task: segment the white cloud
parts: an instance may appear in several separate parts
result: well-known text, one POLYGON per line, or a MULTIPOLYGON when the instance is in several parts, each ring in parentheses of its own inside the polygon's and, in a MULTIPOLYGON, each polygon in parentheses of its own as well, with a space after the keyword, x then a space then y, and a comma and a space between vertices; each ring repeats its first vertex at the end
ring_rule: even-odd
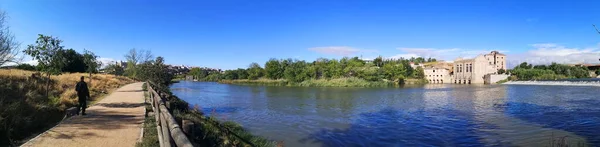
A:
POLYGON ((39 62, 37 61, 39 60, 32 60, 24 62, 20 63, 22 64, 27 64, 36 66, 39 62))
MULTIPOLYGON (((397 49, 405 53, 404 54, 400 54, 392 57, 398 57, 407 56, 403 58, 418 57, 422 57, 427 58, 431 57, 440 60, 452 61, 453 60, 460 57, 463 58, 472 58, 478 56, 476 55, 485 54, 490 52, 493 50, 471 50, 456 48, 403 48, 399 48, 397 49)), ((498 52, 504 53, 507 51, 500 51, 498 52)))
POLYGON ((388 59, 398 59, 402 58, 407 59, 414 57, 417 58, 415 57, 420 57, 419 55, 415 54, 399 54, 385 58, 388 59))
POLYGON ((96 59, 101 62, 103 65, 114 64, 117 60, 110 58, 101 58, 103 57, 96 59))
POLYGON ((533 45, 530 45, 537 49, 528 51, 528 52, 535 56, 565 56, 573 54, 590 53, 591 53, 595 50, 590 48, 586 49, 568 48, 567 48, 563 46, 555 44, 549 43, 547 43, 543 44, 531 44, 533 45))
POLYGON ((596 64, 600 63, 600 47, 580 48, 571 48, 556 44, 552 43, 546 43, 544 44, 535 44, 529 45, 535 49, 533 49, 524 54, 519 54, 507 57, 509 61, 507 67, 513 67, 523 62, 527 62, 534 65, 545 64, 550 64, 553 62, 564 64, 568 64, 587 63, 596 64))
POLYGON ((317 47, 309 48, 308 50, 314 51, 318 53, 325 54, 333 55, 346 56, 355 55, 358 53, 375 53, 379 51, 375 50, 367 50, 359 49, 351 47, 343 46, 332 46, 328 47, 317 47))

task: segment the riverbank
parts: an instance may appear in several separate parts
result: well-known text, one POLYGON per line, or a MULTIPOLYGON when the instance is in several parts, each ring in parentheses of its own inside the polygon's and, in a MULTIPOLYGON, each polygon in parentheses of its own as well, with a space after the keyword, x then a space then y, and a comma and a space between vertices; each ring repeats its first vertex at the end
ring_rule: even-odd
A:
POLYGON ((2 127, 0 127, 0 146, 21 144, 23 141, 44 131, 55 125, 63 119, 65 109, 71 107, 76 106, 77 102, 75 89, 75 85, 81 76, 85 76, 90 90, 91 100, 90 104, 97 101, 110 92, 119 87, 134 82, 130 79, 125 77, 116 77, 112 75, 97 74, 93 74, 90 82, 89 74, 85 73, 68 73, 48 78, 44 76, 31 76, 36 72, 21 70, 0 70, 0 110, 0 123, 2 127), (46 83, 50 81, 50 91, 48 92, 49 98, 46 95, 46 83))
MULTIPOLYGON (((169 91, 158 92, 166 95, 163 97, 169 101, 169 108, 178 123, 184 120, 188 120, 194 123, 193 130, 190 132, 194 133, 187 136, 194 136, 187 138, 196 146, 249 146, 268 147, 275 146, 275 142, 250 133, 240 125, 231 121, 220 121, 216 118, 211 116, 207 116, 201 109, 199 105, 194 105, 194 108, 187 102, 172 94, 170 90, 165 89, 169 91)), ((150 146, 151 142, 146 145, 142 144, 139 146, 150 146)))
POLYGON ((289 86, 312 87, 389 87, 398 86, 404 84, 425 84, 428 82, 423 79, 408 79, 400 81, 391 81, 387 80, 377 81, 369 81, 362 79, 354 77, 348 78, 326 79, 317 79, 319 80, 312 79, 306 80, 299 83, 292 82, 282 79, 275 80, 263 78, 255 80, 242 79, 234 80, 220 80, 219 83, 228 84, 251 85, 281 86, 289 86))
POLYGON ((502 84, 513 85, 547 85, 566 86, 600 86, 600 80, 594 80, 596 81, 591 80, 589 81, 509 81, 502 84))

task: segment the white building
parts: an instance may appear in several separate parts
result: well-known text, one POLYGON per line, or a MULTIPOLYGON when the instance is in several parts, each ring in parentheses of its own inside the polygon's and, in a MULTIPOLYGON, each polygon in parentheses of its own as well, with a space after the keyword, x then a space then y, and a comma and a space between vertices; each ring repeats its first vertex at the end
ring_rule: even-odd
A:
POLYGON ((451 83, 451 70, 448 69, 441 66, 430 66, 424 68, 424 74, 429 83, 451 83))

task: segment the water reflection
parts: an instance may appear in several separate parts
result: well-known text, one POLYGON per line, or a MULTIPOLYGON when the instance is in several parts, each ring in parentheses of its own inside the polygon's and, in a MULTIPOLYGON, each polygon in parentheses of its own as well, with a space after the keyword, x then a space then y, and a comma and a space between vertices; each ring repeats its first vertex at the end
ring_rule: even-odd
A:
POLYGON ((600 141, 599 135, 600 125, 600 100, 594 97, 600 94, 596 87, 493 85, 456 85, 442 84, 417 87, 391 88, 319 88, 297 87, 245 86, 195 82, 180 82, 171 87, 176 95, 193 104, 200 104, 205 111, 214 111, 219 118, 238 122, 253 133, 275 140, 284 141, 286 146, 467 146, 548 146, 552 136, 568 136, 574 140, 580 140, 598 145, 600 141))

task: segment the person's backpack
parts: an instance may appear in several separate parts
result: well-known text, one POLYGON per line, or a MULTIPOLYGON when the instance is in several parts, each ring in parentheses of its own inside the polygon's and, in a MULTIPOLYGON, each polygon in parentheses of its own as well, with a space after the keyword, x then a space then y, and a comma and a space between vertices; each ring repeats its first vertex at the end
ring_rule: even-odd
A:
POLYGON ((84 91, 81 91, 85 89, 81 86, 84 86, 82 82, 78 82, 76 85, 76 89, 75 89, 78 94, 82 92, 84 91))

